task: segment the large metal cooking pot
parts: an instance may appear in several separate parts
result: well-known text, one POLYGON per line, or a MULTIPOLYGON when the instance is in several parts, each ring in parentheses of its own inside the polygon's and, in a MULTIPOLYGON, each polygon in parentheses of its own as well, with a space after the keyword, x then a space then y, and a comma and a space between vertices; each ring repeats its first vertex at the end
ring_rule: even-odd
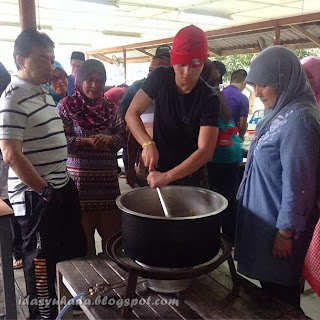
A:
POLYGON ((160 189, 170 215, 169 218, 165 216, 156 190, 146 187, 134 189, 119 196, 116 201, 117 205, 122 211, 122 227, 123 247, 127 255, 135 260, 148 265, 160 267, 177 268, 195 266, 210 260, 218 253, 220 246, 220 229, 221 223, 219 214, 227 207, 227 200, 219 194, 212 191, 200 188, 183 186, 167 186, 160 189))

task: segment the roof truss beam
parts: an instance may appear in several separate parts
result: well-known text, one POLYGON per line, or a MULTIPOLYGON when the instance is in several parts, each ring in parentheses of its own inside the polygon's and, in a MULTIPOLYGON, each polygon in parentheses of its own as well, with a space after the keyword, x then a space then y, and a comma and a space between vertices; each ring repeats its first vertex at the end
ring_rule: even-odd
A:
POLYGON ((319 46, 320 46, 320 39, 315 36, 309 32, 299 25, 290 25, 290 27, 302 35, 306 37, 313 42, 319 46))

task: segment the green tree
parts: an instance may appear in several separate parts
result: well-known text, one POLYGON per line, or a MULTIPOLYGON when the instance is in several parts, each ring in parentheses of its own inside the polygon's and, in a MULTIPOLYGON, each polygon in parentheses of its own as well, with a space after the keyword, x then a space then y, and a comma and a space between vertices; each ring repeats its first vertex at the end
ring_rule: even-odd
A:
MULTIPOLYGON (((248 71, 252 60, 258 54, 253 54, 249 53, 251 54, 245 54, 233 55, 222 57, 211 59, 220 61, 225 64, 227 71, 223 78, 223 79, 225 83, 230 82, 231 74, 234 70, 241 69, 248 71)), ((297 58, 301 59, 307 56, 311 56, 311 55, 320 57, 320 49, 318 48, 312 48, 308 49, 296 49, 292 51, 299 57, 297 58)))
POLYGON ((320 49, 318 48, 312 48, 308 49, 297 49, 293 50, 300 60, 305 57, 310 56, 316 56, 320 57, 320 49))
POLYGON ((241 54, 237 55, 232 55, 214 59, 217 60, 223 63, 226 67, 227 71, 223 78, 224 82, 229 82, 231 77, 231 73, 235 70, 240 69, 245 69, 247 72, 248 70, 251 62, 255 54, 241 54))

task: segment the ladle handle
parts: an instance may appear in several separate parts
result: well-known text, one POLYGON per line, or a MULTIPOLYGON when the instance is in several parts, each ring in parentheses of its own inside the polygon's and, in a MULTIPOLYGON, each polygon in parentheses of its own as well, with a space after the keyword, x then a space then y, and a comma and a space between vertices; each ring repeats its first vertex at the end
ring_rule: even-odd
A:
POLYGON ((166 217, 169 217, 170 216, 168 211, 166 205, 162 196, 162 194, 159 187, 156 187, 157 191, 160 201, 162 208, 166 217))

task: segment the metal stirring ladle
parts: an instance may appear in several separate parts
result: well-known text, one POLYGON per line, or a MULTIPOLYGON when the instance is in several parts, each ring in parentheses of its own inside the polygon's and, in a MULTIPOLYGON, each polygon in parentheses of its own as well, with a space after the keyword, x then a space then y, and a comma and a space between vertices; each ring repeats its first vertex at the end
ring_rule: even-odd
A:
POLYGON ((169 213, 167 209, 167 207, 163 198, 162 195, 161 191, 159 187, 156 187, 157 191, 160 201, 162 208, 166 217, 170 217, 169 213))

